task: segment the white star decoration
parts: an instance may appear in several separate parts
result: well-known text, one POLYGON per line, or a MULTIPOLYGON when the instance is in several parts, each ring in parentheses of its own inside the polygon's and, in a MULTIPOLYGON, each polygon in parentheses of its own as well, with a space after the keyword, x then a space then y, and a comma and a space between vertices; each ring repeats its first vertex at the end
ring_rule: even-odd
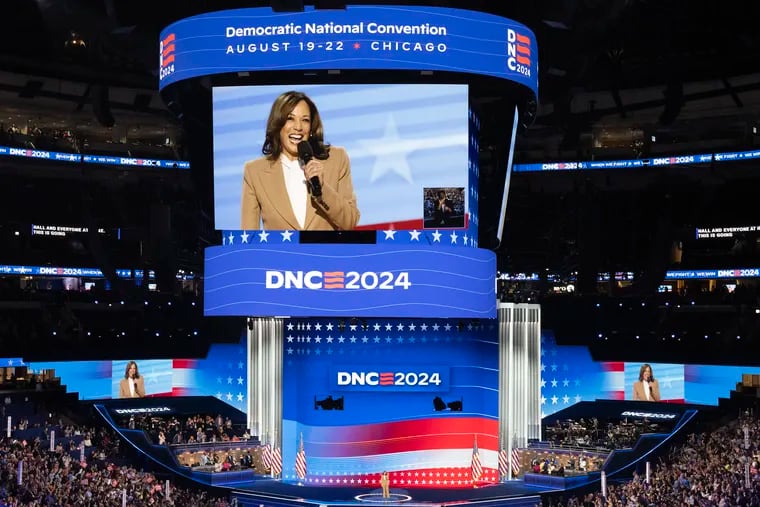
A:
POLYGON ((440 241, 442 234, 437 230, 432 233, 433 238, 433 242, 440 242, 440 241))
POLYGON ((422 142, 406 138, 402 139, 399 135, 394 116, 390 114, 387 118, 382 139, 374 139, 358 140, 359 144, 371 155, 376 158, 370 176, 370 183, 373 183, 388 173, 395 173, 402 177, 407 183, 412 184, 413 180, 407 157, 408 153, 422 147, 422 142))
POLYGON ((395 240, 395 235, 396 231, 394 230, 385 230, 387 231, 383 231, 385 235, 385 240, 395 240))
POLYGON ((282 241, 285 242, 291 242, 291 238, 293 234, 293 232, 288 230, 284 231, 283 230, 280 234, 282 235, 282 241))
POLYGON ((268 242, 268 238, 269 234, 267 231, 263 230, 258 233, 260 243, 267 242, 268 242))
POLYGON ((241 241, 243 244, 247 244, 248 243, 249 233, 248 235, 247 231, 243 231, 243 233, 241 236, 241 241))
POLYGON ((409 232, 410 236, 410 241, 419 241, 420 231, 414 230, 409 232))

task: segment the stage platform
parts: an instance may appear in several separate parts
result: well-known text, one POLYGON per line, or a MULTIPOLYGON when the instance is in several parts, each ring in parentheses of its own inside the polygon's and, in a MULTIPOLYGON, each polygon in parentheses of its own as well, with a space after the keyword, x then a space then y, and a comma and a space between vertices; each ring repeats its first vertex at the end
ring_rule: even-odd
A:
POLYGON ((525 506, 534 507, 540 504, 540 494, 558 491, 554 488, 546 485, 529 485, 520 480, 468 489, 400 488, 390 488, 391 497, 383 500, 381 488, 318 486, 300 485, 273 479, 257 480, 248 487, 236 487, 230 495, 242 506, 284 507, 288 506, 317 507, 363 505, 394 505, 413 506, 474 505, 494 507, 502 506, 519 507, 525 506))

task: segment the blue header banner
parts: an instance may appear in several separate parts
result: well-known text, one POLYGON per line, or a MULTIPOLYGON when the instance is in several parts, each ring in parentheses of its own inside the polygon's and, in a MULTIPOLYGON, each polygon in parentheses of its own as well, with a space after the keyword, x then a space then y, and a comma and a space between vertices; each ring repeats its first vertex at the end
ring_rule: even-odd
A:
POLYGON ((334 245, 322 244, 300 245, 282 243, 252 248, 246 245, 208 247, 205 252, 204 310, 206 316, 282 316, 305 317, 314 316, 485 318, 496 318, 495 276, 496 270, 495 254, 489 250, 423 245, 406 246, 378 245, 334 245))
POLYGON ((477 74, 506 79, 525 86, 537 96, 538 85, 537 46, 534 34, 526 26, 509 19, 487 13, 448 8, 416 6, 364 6, 352 5, 343 10, 307 10, 295 13, 275 13, 268 7, 229 10, 204 14, 177 21, 162 31, 159 50, 160 88, 185 79, 229 72, 331 69, 425 70, 477 74))

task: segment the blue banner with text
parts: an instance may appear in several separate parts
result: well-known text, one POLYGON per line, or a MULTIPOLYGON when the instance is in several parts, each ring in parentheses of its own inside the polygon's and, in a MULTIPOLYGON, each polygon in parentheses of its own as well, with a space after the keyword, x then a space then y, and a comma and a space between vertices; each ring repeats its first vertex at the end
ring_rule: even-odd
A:
POLYGON ((276 13, 267 7, 231 10, 204 14, 177 21, 162 31, 159 50, 160 88, 185 79, 229 72, 328 69, 426 70, 487 75, 512 81, 528 88, 536 95, 538 87, 538 50, 534 33, 524 25, 497 15, 450 8, 415 6, 364 6, 352 5, 340 10, 317 10, 309 8, 302 12, 276 13))
POLYGON ((317 244, 309 245, 274 244, 253 248, 247 245, 207 247, 205 255, 204 311, 207 316, 308 316, 496 318, 495 274, 496 261, 494 252, 482 249, 433 246, 339 245, 317 244))

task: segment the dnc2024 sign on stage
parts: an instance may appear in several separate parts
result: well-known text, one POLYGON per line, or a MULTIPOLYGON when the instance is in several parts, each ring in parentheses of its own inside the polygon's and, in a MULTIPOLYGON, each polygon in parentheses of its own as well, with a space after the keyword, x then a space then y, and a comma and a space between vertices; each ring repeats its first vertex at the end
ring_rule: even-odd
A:
POLYGON ((496 269, 495 255, 492 251, 470 248, 423 245, 416 246, 300 244, 281 243, 268 245, 227 245, 207 248, 205 253, 204 312, 206 316, 347 316, 366 317, 375 316, 464 318, 496 318, 496 300, 494 276, 496 269))
POLYGON ((230 10, 204 14, 177 21, 162 31, 159 51, 160 89, 184 79, 234 72, 333 69, 423 70, 486 75, 512 81, 528 88, 537 96, 538 78, 536 39, 531 30, 518 22, 493 14, 448 8, 416 6, 347 6, 345 10, 315 10, 311 8, 299 13, 275 13, 268 7, 230 10))

